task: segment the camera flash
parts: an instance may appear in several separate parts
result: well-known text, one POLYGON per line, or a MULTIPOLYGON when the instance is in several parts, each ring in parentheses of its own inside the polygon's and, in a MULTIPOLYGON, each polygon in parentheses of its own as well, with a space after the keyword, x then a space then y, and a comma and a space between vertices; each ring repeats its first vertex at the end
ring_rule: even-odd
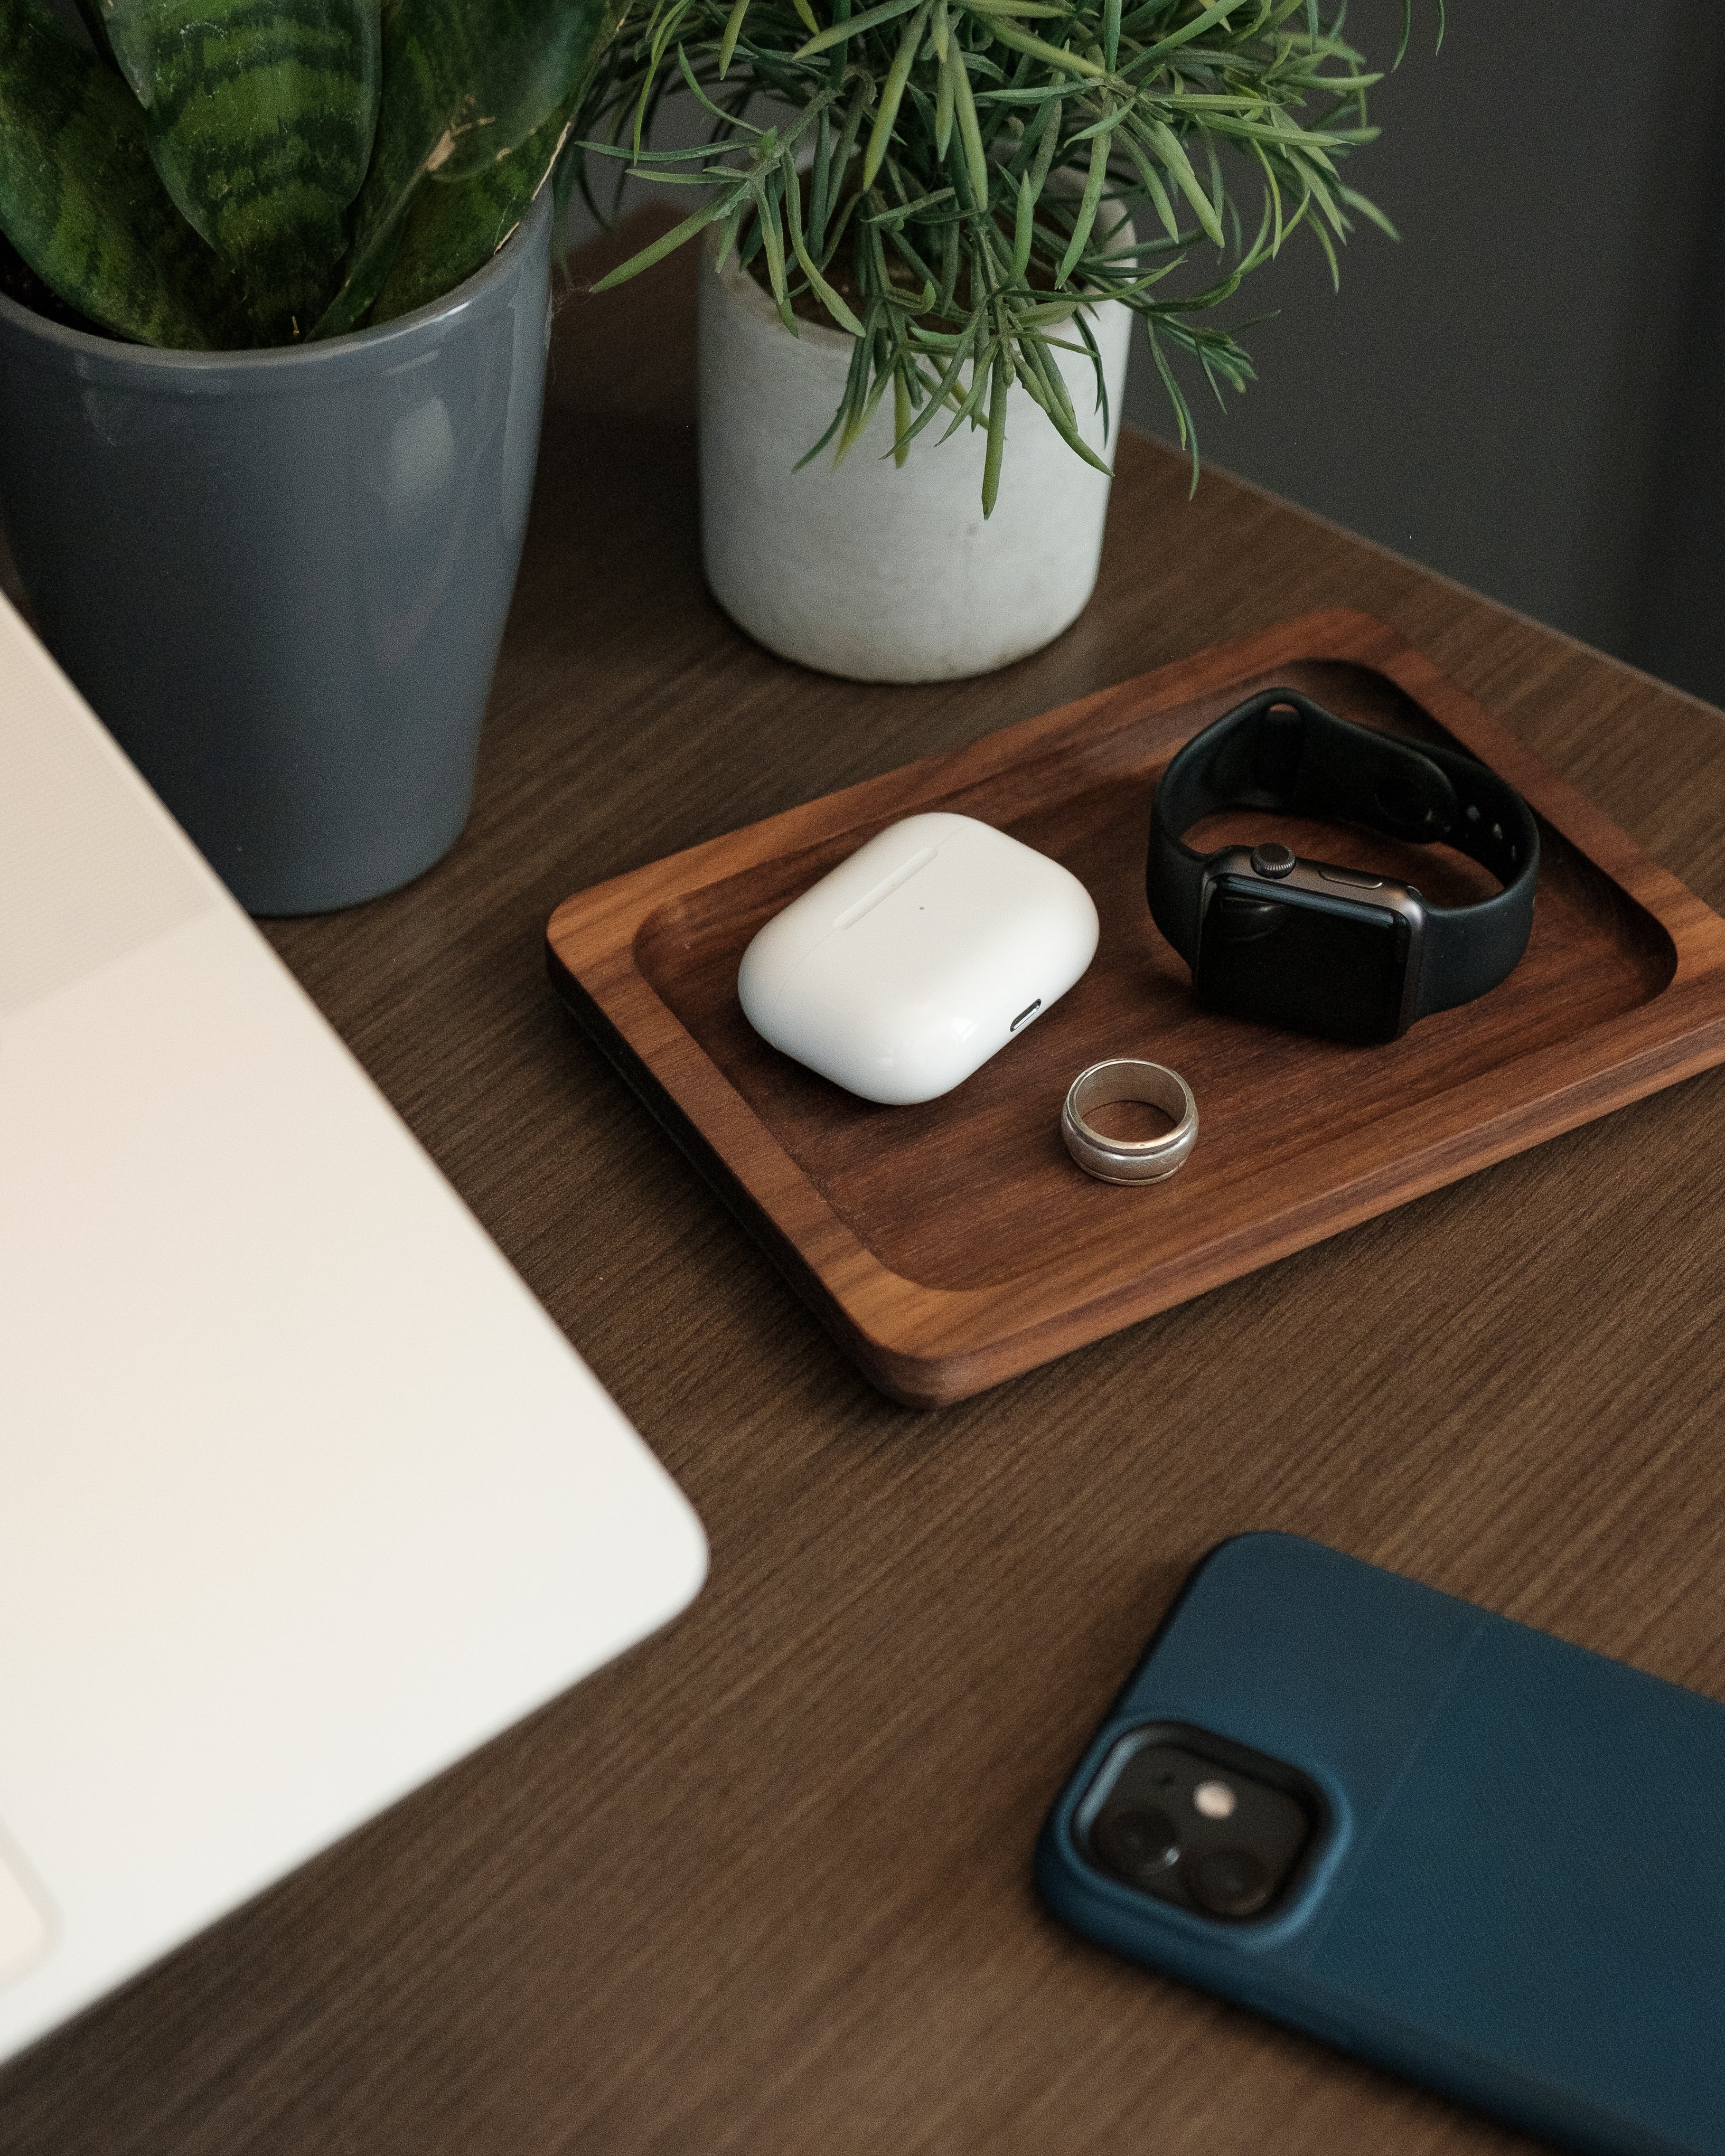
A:
POLYGON ((1234 1790, 1224 1782, 1212 1779, 1198 1784, 1193 1793, 1193 1804, 1199 1813, 1207 1819, 1219 1820, 1230 1817, 1236 1810, 1238 1799, 1234 1790))

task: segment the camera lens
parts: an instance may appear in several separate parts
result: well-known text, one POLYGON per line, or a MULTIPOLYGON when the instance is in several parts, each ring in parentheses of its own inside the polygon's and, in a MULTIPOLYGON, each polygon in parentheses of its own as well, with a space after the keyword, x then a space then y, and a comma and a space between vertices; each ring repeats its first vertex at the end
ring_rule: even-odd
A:
POLYGON ((1108 1869, 1129 1880, 1141 1881, 1167 1871, 1178 1861, 1179 1850, 1176 1830, 1167 1815, 1156 1808, 1132 1808, 1102 1813, 1092 1827, 1090 1838, 1095 1851, 1108 1869))
POLYGON ((1189 1866, 1183 1876, 1189 1891, 1199 1907, 1215 1915, 1244 1917, 1258 1912, 1271 1897, 1274 1882, 1268 1868, 1256 1856, 1244 1849, 1225 1849, 1211 1851, 1189 1866))

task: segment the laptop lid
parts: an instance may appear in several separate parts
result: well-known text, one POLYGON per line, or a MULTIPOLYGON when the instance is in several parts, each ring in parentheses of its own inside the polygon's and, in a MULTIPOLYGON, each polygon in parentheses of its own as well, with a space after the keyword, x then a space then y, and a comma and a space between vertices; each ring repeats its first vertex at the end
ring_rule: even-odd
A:
POLYGON ((0 603, 0 2057, 17 2050, 485 1738, 670 1620, 700 1588, 706 1545, 688 1503, 11 608, 0 603))

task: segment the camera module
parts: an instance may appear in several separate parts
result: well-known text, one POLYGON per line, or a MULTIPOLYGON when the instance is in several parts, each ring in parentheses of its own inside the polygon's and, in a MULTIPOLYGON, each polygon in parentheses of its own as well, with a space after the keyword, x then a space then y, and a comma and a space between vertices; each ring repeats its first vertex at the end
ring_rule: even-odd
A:
POLYGON ((1080 1810, 1078 1832, 1083 1852, 1103 1872, 1141 1892, 1213 1918, 1237 1922, 1259 1917, 1284 1902, 1322 1832, 1326 1807, 1315 1784, 1287 1763, 1186 1725, 1157 1724, 1132 1732, 1117 1744, 1080 1810))

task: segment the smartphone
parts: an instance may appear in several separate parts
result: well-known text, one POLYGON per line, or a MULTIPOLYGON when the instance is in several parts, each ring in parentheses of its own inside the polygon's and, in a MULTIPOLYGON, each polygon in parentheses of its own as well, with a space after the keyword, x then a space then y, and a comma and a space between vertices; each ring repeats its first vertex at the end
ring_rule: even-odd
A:
POLYGON ((1725 1706, 1301 1537, 1255 1532, 1224 1543, 1198 1565, 1045 1822, 1035 1860, 1039 1887, 1055 1912, 1091 1938, 1542 2135, 1603 2156, 1725 2156, 1725 1706))

